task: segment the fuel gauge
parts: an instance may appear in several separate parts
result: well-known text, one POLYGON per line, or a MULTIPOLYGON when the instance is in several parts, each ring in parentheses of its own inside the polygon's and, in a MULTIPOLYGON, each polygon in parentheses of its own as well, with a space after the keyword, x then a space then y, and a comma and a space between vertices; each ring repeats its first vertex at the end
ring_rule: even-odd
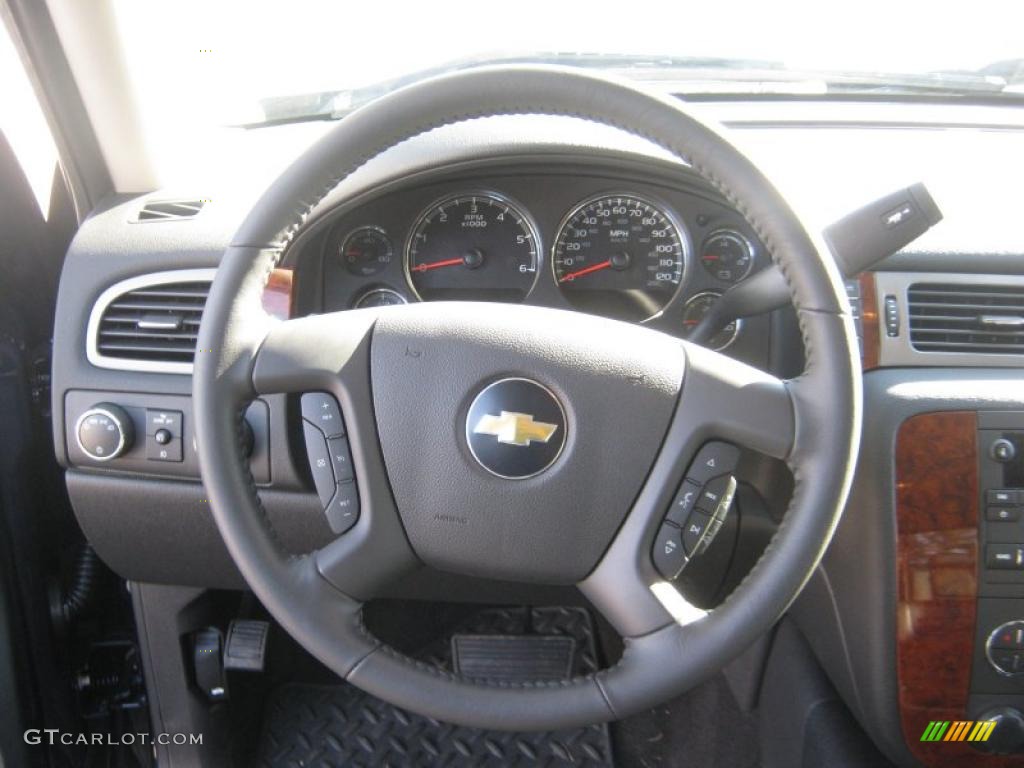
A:
POLYGON ((352 306, 357 309, 361 308, 391 306, 406 304, 407 300, 401 293, 389 288, 373 288, 360 295, 352 306))
MULTIPOLYGON (((688 337, 692 331, 700 322, 715 302, 722 296, 719 292, 707 291, 692 296, 685 304, 683 310, 683 334, 684 338, 688 337)), ((737 319, 727 325, 710 339, 704 346, 717 351, 721 351, 731 345, 735 340, 741 328, 742 321, 737 319)))

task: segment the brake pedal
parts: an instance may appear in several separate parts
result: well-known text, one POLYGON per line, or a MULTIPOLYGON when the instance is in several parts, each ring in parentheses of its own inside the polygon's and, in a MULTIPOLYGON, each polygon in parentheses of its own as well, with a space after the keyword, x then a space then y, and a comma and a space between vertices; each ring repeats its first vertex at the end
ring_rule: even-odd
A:
POLYGON ((550 681, 568 679, 571 675, 576 644, 572 637, 552 635, 463 635, 457 634, 452 637, 452 658, 454 671, 466 677, 505 682, 550 681))

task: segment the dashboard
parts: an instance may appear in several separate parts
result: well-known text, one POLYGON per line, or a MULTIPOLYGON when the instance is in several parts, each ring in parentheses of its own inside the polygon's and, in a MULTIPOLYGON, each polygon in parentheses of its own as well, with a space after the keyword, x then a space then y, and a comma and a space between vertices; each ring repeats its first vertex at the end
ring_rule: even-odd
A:
MULTIPOLYGON (((865 425, 853 496, 823 563, 791 611, 844 700, 883 750, 901 764, 941 760, 938 746, 916 741, 929 720, 970 719, 1001 697, 1020 694, 1022 678, 1000 679, 983 656, 994 630, 1022 617, 1019 574, 1001 569, 993 548, 1024 543, 1024 526, 1003 520, 989 492, 1024 494, 1024 479, 990 457, 991 445, 1024 435, 1019 369, 1023 347, 1006 348, 1007 331, 973 325, 979 301, 988 315, 1024 316, 1024 239, 1017 190, 1024 167, 1024 121, 994 109, 951 120, 940 108, 855 105, 720 104, 717 112, 768 176, 818 228, 875 197, 923 179, 946 215, 941 225, 858 281, 863 297, 865 425), (942 665, 937 675, 935 659, 965 660, 942 665)), ((399 145, 352 176, 314 210, 286 254, 283 315, 293 317, 396 302, 470 300, 489 313, 518 302, 616 317, 685 338, 705 301, 768 265, 764 246, 728 202, 679 164, 631 136, 566 119, 526 117, 463 124, 399 145)), ((53 438, 80 527, 106 562, 125 577, 141 582, 231 588, 243 587, 209 514, 194 455, 191 409, 191 350, 156 344, 141 323, 119 325, 121 314, 158 303, 181 319, 180 344, 193 344, 205 294, 222 254, 263 184, 237 183, 245 166, 272 142, 296 142, 292 126, 247 135, 249 143, 217 170, 224 187, 187 189, 188 199, 208 198, 197 214, 185 220, 141 221, 140 212, 152 201, 173 198, 178 191, 111 198, 82 225, 65 260, 56 317, 52 390, 53 438), (134 431, 135 445, 118 458, 96 462, 78 448, 74 427, 97 404, 134 431)), ((271 523, 290 552, 309 551, 332 538, 308 470, 298 399, 273 395, 245 415, 252 434, 250 464, 271 523)), ((713 343, 730 355, 783 376, 800 370, 799 329, 785 311, 748 319, 713 343)), ((403 585, 403 595, 430 594, 421 580, 403 585)), ((447 595, 465 586, 438 580, 447 595)))
MULTIPOLYGON (((470 172, 441 174, 385 191, 355 207, 327 216, 318 233, 301 247, 296 273, 308 284, 299 290, 299 314, 422 301, 461 300, 528 304, 580 311, 647 325, 684 339, 717 297, 767 264, 769 256, 742 217, 707 189, 661 180, 650 171, 634 174, 579 162, 534 168, 492 167, 470 172)), ((721 331, 709 345, 748 358, 766 347, 764 323, 737 321, 721 331)))

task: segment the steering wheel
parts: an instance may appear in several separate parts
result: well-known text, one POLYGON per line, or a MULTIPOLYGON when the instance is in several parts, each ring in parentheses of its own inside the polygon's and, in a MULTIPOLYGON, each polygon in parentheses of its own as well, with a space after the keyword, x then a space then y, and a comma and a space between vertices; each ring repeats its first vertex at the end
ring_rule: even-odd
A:
POLYGON ((304 648, 345 680, 392 704, 441 720, 481 728, 533 730, 573 727, 623 717, 678 695, 713 674, 772 626, 802 589, 829 542, 846 499, 859 443, 861 400, 857 345, 843 285, 832 261, 762 174, 714 128, 688 114, 681 103, 622 82, 558 67, 493 67, 432 79, 388 95, 346 117, 281 175, 254 206, 222 258, 203 316, 192 384, 199 462, 216 524, 238 568, 264 606, 304 648), (346 176, 385 150, 426 131, 467 119, 510 114, 564 115, 603 123, 643 137, 673 153, 720 192, 747 220, 785 276, 798 318, 807 365, 800 377, 784 381, 722 355, 645 328, 572 312, 524 306, 435 303, 341 312, 277 322, 263 311, 260 298, 269 275, 314 206, 346 176), (623 637, 623 657, 611 668, 571 680, 501 683, 464 678, 405 657, 373 636, 362 622, 362 604, 385 584, 421 565, 472 576, 577 586, 623 637), (690 604, 652 565, 652 544, 690 461, 709 440, 728 441, 786 461, 795 478, 791 504, 774 538, 752 571, 723 603, 707 613, 690 604), (245 405, 258 395, 326 391, 342 405, 362 509, 356 525, 313 554, 290 556, 276 540, 243 457, 241 423, 245 405), (515 447, 536 472, 498 472, 470 446, 476 418, 501 412, 528 414, 524 428, 537 439, 515 447))

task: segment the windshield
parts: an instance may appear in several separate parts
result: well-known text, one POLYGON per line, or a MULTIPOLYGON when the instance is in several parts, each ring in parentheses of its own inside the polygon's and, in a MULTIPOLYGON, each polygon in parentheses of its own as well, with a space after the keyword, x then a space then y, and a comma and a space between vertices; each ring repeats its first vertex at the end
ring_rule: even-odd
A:
POLYGON ((643 3, 518 0, 513 3, 449 0, 439 3, 381 0, 369 2, 241 2, 114 0, 115 17, 145 128, 159 154, 162 136, 181 144, 181 131, 213 126, 251 126, 335 117, 397 86, 447 69, 492 61, 551 61, 613 71, 679 94, 875 95, 890 98, 977 98, 1024 104, 1024 4, 1018 0, 975 0, 969 3, 862 0, 845 3, 787 0, 699 3, 653 0, 643 3))

